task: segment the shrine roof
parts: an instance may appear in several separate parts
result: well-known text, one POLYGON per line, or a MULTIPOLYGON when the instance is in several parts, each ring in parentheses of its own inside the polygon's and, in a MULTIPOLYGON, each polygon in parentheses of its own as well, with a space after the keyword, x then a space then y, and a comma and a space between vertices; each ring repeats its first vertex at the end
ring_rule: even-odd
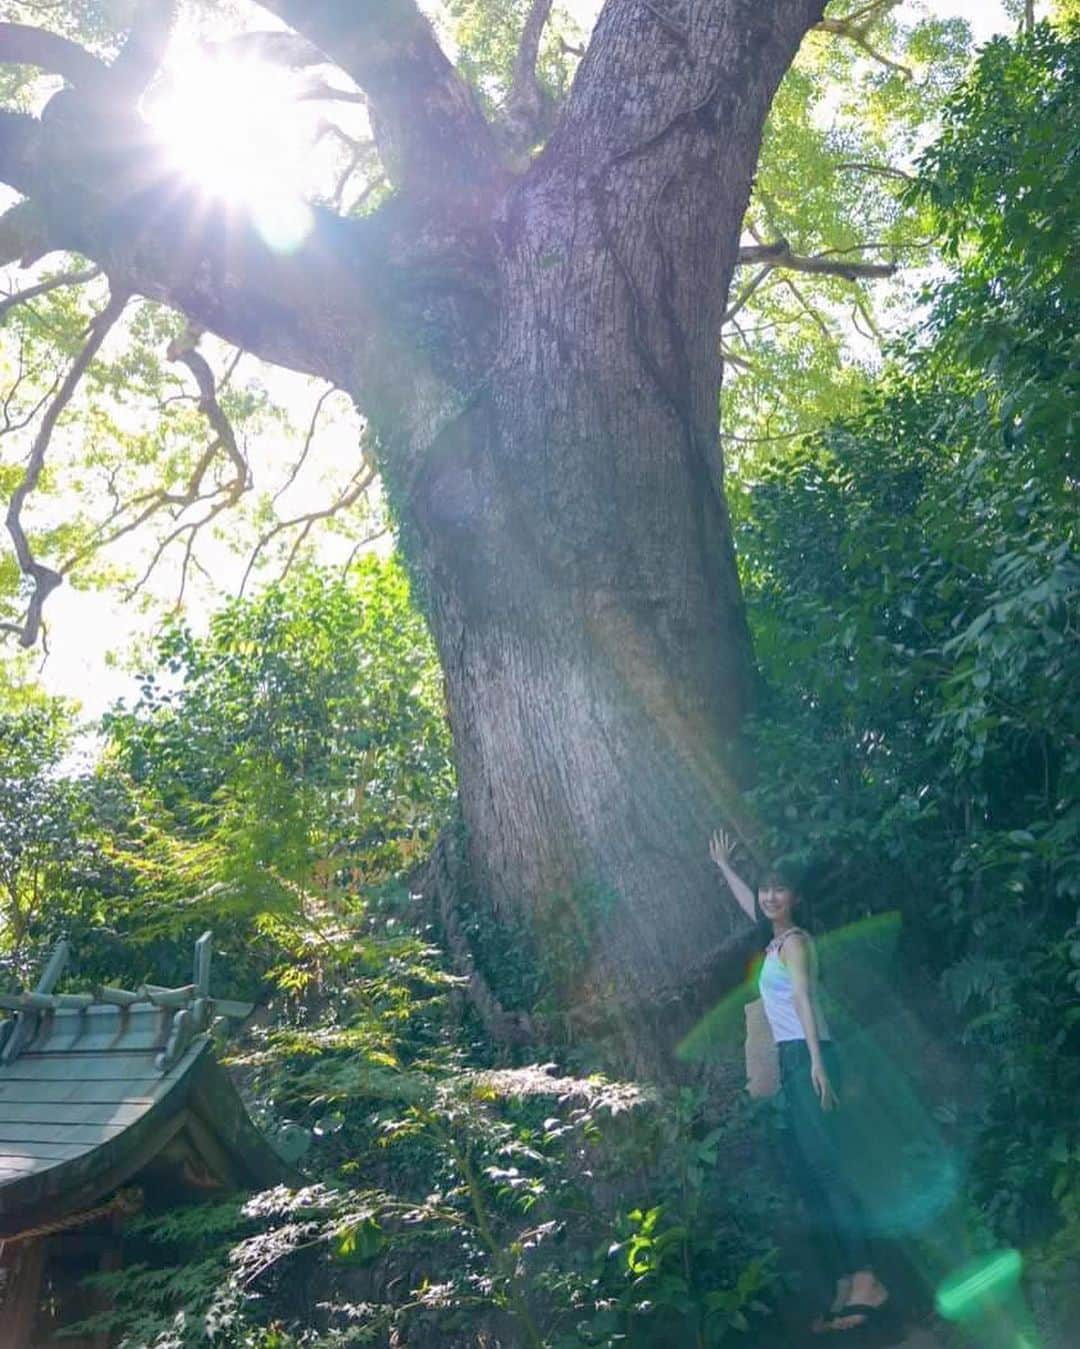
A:
POLYGON ((4 1024, 0 1064, 0 1236, 33 1219, 91 1204, 139 1171, 181 1134, 188 1152, 222 1182, 241 1187, 261 1187, 283 1179, 286 1169, 264 1136, 254 1127, 231 1080, 216 1062, 211 1027, 220 1028, 223 1013, 236 1017, 251 1012, 250 1005, 213 999, 208 995, 209 933, 196 950, 196 982, 179 990, 144 985, 138 990, 100 989, 89 995, 51 993, 67 955, 55 955, 34 993, 0 998, 0 1004, 18 1015, 4 1024))

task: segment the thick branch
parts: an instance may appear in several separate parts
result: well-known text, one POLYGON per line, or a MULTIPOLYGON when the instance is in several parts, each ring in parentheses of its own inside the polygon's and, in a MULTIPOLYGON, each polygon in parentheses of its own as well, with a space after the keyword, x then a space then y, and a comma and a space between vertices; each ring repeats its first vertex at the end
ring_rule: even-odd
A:
POLYGON ((552 8, 552 0, 532 0, 522 32, 513 70, 511 86, 505 109, 505 115, 509 131, 516 142, 526 146, 541 125, 545 101, 544 92, 537 77, 537 63, 541 38, 552 8))
POLYGON ((780 268, 811 274, 836 276, 849 281, 864 279, 883 279, 895 275, 897 269, 895 264, 888 264, 842 261, 824 255, 806 256, 794 254, 786 240, 779 240, 771 244, 746 246, 739 248, 738 261, 740 265, 763 263, 772 268, 780 268))
POLYGON ((121 288, 172 305, 201 326, 269 361, 328 378, 345 387, 355 384, 356 364, 374 344, 374 312, 390 285, 386 266, 387 230, 373 219, 345 220, 314 210, 309 235, 290 250, 275 249, 262 238, 259 221, 241 211, 208 203, 197 189, 165 178, 156 149, 133 114, 129 122, 115 107, 105 114, 70 91, 74 104, 51 122, 0 112, 0 179, 31 199, 12 209, 31 216, 37 254, 57 249, 77 253, 101 265, 121 288))
POLYGON ((392 182, 414 195, 476 199, 479 190, 497 176, 497 153, 493 135, 472 93, 439 46, 429 22, 412 0, 260 0, 261 4, 318 47, 356 82, 366 95, 380 152, 392 182))
POLYGON ((807 31, 821 19, 825 0, 718 0, 700 9, 693 27, 686 27, 664 3, 642 5, 639 0, 607 0, 576 76, 564 114, 548 149, 555 156, 572 146, 593 156, 614 153, 621 158, 649 151, 681 129, 720 127, 733 141, 741 127, 753 128, 753 150, 774 91, 807 31))
POLYGON ((206 44, 208 52, 225 54, 231 59, 251 60, 280 65, 293 69, 300 69, 325 63, 327 56, 314 44, 294 33, 271 31, 253 31, 236 35, 220 42, 206 44))
POLYGON ((10 207, 0 218, 0 267, 17 261, 24 268, 28 268, 49 250, 40 216, 29 201, 21 201, 10 207))
POLYGON ((299 90, 296 96, 298 101, 321 102, 340 102, 364 104, 368 101, 361 91, 341 89, 324 80, 312 79, 299 90))
POLYGON ((179 7, 178 0, 143 0, 133 22, 124 45, 111 68, 113 96, 136 99, 150 82, 161 64, 176 20, 179 7))
POLYGON ((79 87, 100 86, 108 74, 108 67, 75 42, 43 29, 16 23, 0 23, 0 63, 34 66, 48 73, 62 76, 69 84, 79 87))
MULTIPOLYGON (((25 184, 30 181, 28 170, 39 140, 41 124, 35 117, 0 109, 0 181, 4 182, 25 194, 25 184)), ((20 203, 4 216, 5 221, 24 204, 20 203)), ((5 257, 5 261, 10 261, 13 257, 5 257)))
POLYGON ((90 268, 80 271, 60 274, 0 299, 0 321, 12 309, 59 288, 87 283, 101 275, 100 268, 90 268))
POLYGON ((166 170, 158 147, 134 110, 65 89, 53 115, 38 119, 0 113, 0 179, 26 196, 45 241, 38 251, 60 250, 81 255, 101 266, 119 287, 178 309, 194 323, 265 360, 328 380, 344 389, 377 418, 391 417, 394 443, 427 444, 456 409, 462 386, 471 389, 477 365, 491 364, 486 347, 494 331, 491 274, 495 256, 483 183, 476 187, 471 206, 482 218, 460 211, 451 220, 400 192, 381 209, 357 220, 303 207, 282 221, 215 200, 166 170), (465 339, 451 349, 445 342, 445 313, 449 307, 468 309, 465 339), (281 225, 294 226, 295 233, 281 241, 281 225), (436 366, 432 334, 442 346, 436 366))
MULTIPOLYGON (((634 359, 644 368, 686 430, 688 461, 704 478, 713 472, 710 446, 715 443, 715 391, 698 392, 694 372, 715 369, 716 345, 765 120, 773 95, 808 29, 822 16, 823 0, 721 0, 693 8, 689 25, 684 10, 666 1, 607 0, 557 127, 523 181, 522 195, 535 188, 545 210, 563 199, 576 218, 565 227, 578 236, 583 181, 603 250, 609 255, 626 302, 634 359)), ((594 285, 590 277, 562 281, 564 285, 594 285)))
POLYGON ((74 394, 82 377, 99 351, 108 333, 120 316, 129 298, 124 291, 114 291, 106 307, 92 324, 86 341, 45 414, 31 450, 23 478, 12 495, 6 514, 6 522, 22 573, 32 580, 34 587, 23 623, 19 625, 8 623, 0 625, 1 630, 17 635, 22 646, 28 648, 36 642, 40 629, 43 606, 49 594, 61 584, 62 574, 35 559, 22 523, 21 514, 27 498, 38 483, 55 426, 74 394))

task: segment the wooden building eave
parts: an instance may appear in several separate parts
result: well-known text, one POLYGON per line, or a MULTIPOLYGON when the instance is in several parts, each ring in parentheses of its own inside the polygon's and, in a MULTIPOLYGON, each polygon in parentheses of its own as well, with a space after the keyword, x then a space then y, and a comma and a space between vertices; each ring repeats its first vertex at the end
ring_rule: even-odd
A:
POLYGON ((199 1036, 169 1072, 152 1076, 152 1062, 135 1053, 105 1056, 26 1053, 0 1071, 0 1136, 0 1175, 0 1237, 90 1206, 140 1172, 182 1132, 208 1169, 228 1188, 261 1188, 287 1179, 287 1169, 251 1122, 233 1085, 214 1058, 210 1036, 199 1036), (41 1102, 40 1116, 50 1111, 63 1121, 54 1125, 4 1120, 5 1115, 27 1113, 26 1096, 55 1096, 67 1091, 69 1101, 41 1102), (85 1096, 128 1093, 116 1102, 88 1102, 85 1096), (97 1070, 133 1074, 125 1077, 97 1076, 97 1070), (66 1078, 64 1070, 83 1073, 82 1078, 66 1078), (229 1173, 221 1175, 223 1158, 229 1173), (110 1125, 108 1118, 126 1121, 110 1125))

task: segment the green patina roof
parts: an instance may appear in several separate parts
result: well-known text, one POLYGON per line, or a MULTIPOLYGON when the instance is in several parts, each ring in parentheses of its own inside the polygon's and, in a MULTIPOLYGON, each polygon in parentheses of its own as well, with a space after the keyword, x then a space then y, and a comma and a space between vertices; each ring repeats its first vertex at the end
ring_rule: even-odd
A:
MULTIPOLYGON (((235 1015, 246 1010, 240 1003, 217 1003, 205 993, 209 969, 207 935, 196 955, 196 983, 184 989, 103 990, 93 999, 50 994, 66 957, 52 960, 37 989, 8 1027, 0 1060, 0 1235, 92 1204, 143 1169, 165 1150, 178 1144, 221 1182, 243 1187, 265 1186, 285 1179, 285 1167, 264 1136, 252 1124, 232 1082, 216 1062, 209 1026, 215 1012, 226 1008, 235 1015)), ((5 999, 10 1007, 21 999, 5 999)))

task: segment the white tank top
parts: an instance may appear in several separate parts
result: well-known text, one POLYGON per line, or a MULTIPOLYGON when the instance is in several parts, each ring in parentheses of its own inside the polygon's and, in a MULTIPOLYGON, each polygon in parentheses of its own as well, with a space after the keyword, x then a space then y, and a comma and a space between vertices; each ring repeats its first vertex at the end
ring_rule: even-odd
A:
MULTIPOLYGON (((809 936, 796 927, 771 940, 767 948, 759 979, 759 993, 775 1042, 805 1040, 805 1034, 794 1004, 794 986, 790 973, 780 957, 780 951, 787 938, 796 933, 809 936)), ((830 1040, 829 1032, 813 991, 811 1001, 820 1040, 830 1040)))

